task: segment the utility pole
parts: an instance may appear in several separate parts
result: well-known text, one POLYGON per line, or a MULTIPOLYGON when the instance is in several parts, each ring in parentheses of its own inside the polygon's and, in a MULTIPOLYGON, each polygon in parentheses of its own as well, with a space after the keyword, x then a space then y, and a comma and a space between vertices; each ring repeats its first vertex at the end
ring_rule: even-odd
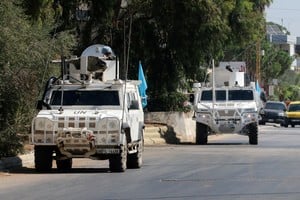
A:
POLYGON ((260 74, 261 68, 260 70, 261 66, 261 47, 260 40, 258 40, 256 44, 256 70, 255 74, 256 82, 257 80, 260 85, 261 79, 260 81, 261 77, 260 74))

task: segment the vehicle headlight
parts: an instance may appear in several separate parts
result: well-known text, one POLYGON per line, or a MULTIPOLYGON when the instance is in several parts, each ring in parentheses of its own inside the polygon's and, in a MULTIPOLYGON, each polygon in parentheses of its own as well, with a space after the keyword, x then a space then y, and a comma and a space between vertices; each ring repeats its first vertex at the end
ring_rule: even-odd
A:
POLYGON ((115 118, 111 117, 109 118, 105 118, 101 120, 100 119, 99 126, 100 130, 99 132, 100 134, 98 136, 98 143, 108 143, 110 144, 119 142, 120 126, 120 122, 118 118, 115 118))
POLYGON ((102 119, 99 123, 101 131, 119 131, 120 129, 120 123, 118 119, 116 118, 104 118, 106 119, 102 119))
POLYGON ((205 119, 209 119, 210 118, 210 114, 206 113, 197 113, 197 117, 200 118, 205 119))
POLYGON ((41 117, 43 118, 35 118, 33 122, 33 126, 32 139, 33 143, 53 143, 55 136, 55 123, 51 120, 47 118, 41 117))
POLYGON ((35 130, 46 131, 53 131, 54 129, 54 122, 51 120, 47 118, 36 118, 34 122, 34 126, 35 130))
POLYGON ((279 114, 278 112, 278 116, 283 116, 281 117, 285 116, 285 113, 284 112, 280 112, 279 114))
POLYGON ((109 132, 111 130, 119 130, 120 126, 119 125, 119 120, 115 118, 112 118, 108 120, 108 128, 109 132))
POLYGON ((242 117, 243 115, 243 118, 248 119, 253 119, 257 118, 257 113, 252 113, 254 112, 250 113, 243 113, 242 117))

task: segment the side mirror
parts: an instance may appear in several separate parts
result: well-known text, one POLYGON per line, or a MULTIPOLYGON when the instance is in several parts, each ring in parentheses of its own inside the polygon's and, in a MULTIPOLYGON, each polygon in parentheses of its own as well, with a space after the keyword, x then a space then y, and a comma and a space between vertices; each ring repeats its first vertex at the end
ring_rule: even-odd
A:
POLYGON ((44 105, 48 110, 52 110, 51 109, 50 105, 46 103, 42 100, 38 100, 37 102, 36 109, 38 110, 42 110, 43 108, 44 105))
POLYGON ((192 103, 194 103, 195 95, 194 94, 190 94, 189 97, 189 101, 192 103))
POLYGON ((37 102, 36 109, 38 110, 42 110, 43 105, 43 101, 42 100, 38 100, 37 102))
POLYGON ((261 108, 259 112, 259 114, 263 115, 264 113, 264 108, 261 108))
POLYGON ((266 96, 264 92, 261 92, 260 95, 260 99, 264 102, 266 102, 267 101, 266 96))

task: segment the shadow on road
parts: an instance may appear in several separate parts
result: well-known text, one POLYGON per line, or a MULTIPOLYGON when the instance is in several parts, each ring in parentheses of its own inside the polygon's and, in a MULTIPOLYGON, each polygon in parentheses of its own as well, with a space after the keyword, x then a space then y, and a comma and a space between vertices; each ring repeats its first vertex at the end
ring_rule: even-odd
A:
POLYGON ((11 169, 8 172, 11 174, 74 174, 91 173, 111 173, 108 168, 73 168, 70 170, 59 170, 55 168, 48 172, 38 172, 33 168, 21 167, 23 168, 11 169))

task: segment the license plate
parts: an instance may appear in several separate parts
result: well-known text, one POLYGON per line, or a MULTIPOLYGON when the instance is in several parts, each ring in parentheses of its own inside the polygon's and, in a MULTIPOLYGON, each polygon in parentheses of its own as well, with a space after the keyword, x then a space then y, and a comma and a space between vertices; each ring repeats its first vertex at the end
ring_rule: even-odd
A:
POLYGON ((300 120, 298 119, 293 119, 290 121, 295 122, 299 122, 300 120))
POLYGON ((97 149, 97 153, 100 154, 117 154, 121 151, 118 149, 97 149))

